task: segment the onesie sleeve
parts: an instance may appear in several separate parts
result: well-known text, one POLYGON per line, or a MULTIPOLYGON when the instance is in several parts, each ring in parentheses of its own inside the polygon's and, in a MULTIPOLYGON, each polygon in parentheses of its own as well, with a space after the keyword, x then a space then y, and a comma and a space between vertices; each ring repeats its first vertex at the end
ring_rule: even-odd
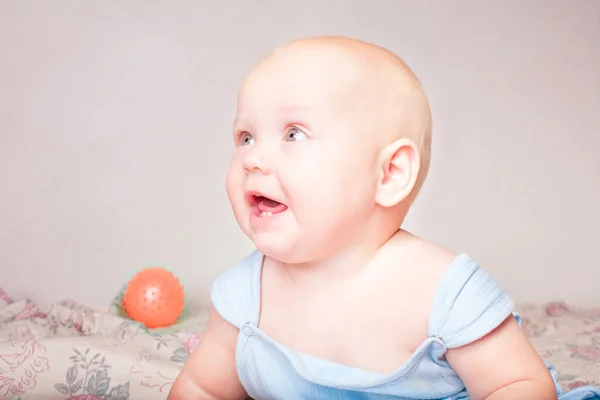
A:
POLYGON ((491 276, 479 267, 477 263, 464 254, 460 254, 446 272, 435 295, 430 322, 430 335, 441 338, 445 343, 447 348, 457 348, 475 341, 483 337, 495 329, 514 312, 514 302, 506 292, 495 282, 491 276))
POLYGON ((247 322, 257 324, 260 304, 260 275, 259 254, 254 252, 223 272, 213 283, 211 289, 211 303, 222 318, 239 329, 247 322))

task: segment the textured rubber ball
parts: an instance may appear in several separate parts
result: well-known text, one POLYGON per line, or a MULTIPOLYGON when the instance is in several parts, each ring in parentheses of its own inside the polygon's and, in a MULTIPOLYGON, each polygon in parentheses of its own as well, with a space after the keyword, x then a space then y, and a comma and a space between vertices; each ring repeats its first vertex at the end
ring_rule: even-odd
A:
POLYGON ((183 311, 185 300, 185 295, 183 287, 178 278, 166 269, 158 267, 153 267, 144 269, 136 274, 127 284, 123 297, 123 307, 130 318, 143 324, 149 328, 165 327, 171 325, 177 321, 183 311))

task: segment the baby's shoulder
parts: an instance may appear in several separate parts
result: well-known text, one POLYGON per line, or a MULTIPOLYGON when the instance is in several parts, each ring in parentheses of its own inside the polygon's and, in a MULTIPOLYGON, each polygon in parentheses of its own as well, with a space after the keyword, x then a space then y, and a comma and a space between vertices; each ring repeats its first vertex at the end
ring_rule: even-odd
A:
POLYGON ((463 345, 483 336, 497 326, 513 312, 514 304, 511 298, 492 277, 474 260, 465 253, 454 253, 413 236, 406 236, 404 244, 397 242, 397 249, 391 249, 399 255, 399 272, 412 279, 414 302, 422 313, 428 313, 428 335, 445 338, 449 348, 463 345))
POLYGON ((435 301, 435 296, 439 297, 441 292, 451 295, 466 297, 473 292, 489 290, 498 286, 491 276, 473 259, 467 254, 463 252, 457 253, 422 239, 407 232, 401 232, 390 244, 389 248, 385 250, 384 261, 396 275, 395 279, 407 282, 418 290, 420 294, 420 300, 427 302, 427 300, 435 301), (465 288, 471 289, 465 292, 465 288))
POLYGON ((434 289, 450 267, 455 263, 459 255, 447 249, 422 239, 412 234, 401 230, 391 242, 385 252, 384 257, 386 264, 390 265, 404 279, 408 278, 423 288, 434 289))

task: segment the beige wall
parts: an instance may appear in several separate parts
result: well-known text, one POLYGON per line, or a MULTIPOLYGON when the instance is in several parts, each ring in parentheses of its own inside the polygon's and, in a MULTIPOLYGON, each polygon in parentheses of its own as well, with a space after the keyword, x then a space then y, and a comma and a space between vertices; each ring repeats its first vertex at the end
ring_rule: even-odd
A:
POLYGON ((384 45, 403 56, 421 77, 429 93, 435 117, 434 158, 430 178, 407 226, 422 236, 477 258, 518 300, 566 299, 575 302, 600 302, 599 284, 600 120, 600 2, 595 0, 463 1, 200 1, 46 1, 0 0, 0 285, 16 296, 28 296, 48 302, 68 297, 95 306, 104 306, 135 269, 150 265, 166 265, 176 270, 196 297, 204 298, 211 279, 252 248, 232 219, 224 190, 224 174, 232 148, 230 133, 237 84, 249 67, 273 47, 295 37, 318 34, 346 34, 384 45))

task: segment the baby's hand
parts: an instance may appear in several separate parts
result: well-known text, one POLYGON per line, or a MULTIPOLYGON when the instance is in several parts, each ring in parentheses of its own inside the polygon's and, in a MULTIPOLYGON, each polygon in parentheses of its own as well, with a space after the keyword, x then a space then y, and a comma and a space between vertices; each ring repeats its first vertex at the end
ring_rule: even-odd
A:
POLYGON ((557 400, 557 395, 553 380, 547 368, 516 322, 515 318, 511 316, 496 329, 483 338, 470 344, 454 349, 449 349, 446 354, 447 360, 463 381, 470 396, 474 400, 557 400))
POLYGON ((211 307, 209 325, 198 345, 185 364, 168 395, 167 400, 240 400, 246 398, 246 393, 238 378, 235 363, 235 349, 239 330, 223 319, 213 307, 211 307))

